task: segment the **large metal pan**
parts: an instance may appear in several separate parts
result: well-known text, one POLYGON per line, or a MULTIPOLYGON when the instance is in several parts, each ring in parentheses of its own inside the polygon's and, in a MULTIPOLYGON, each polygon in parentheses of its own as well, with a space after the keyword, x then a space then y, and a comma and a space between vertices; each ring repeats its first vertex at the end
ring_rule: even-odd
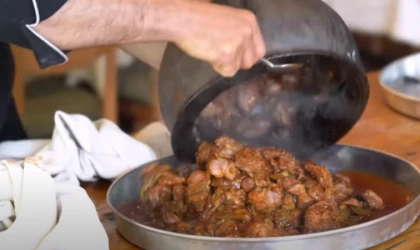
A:
MULTIPOLYGON (((166 250, 209 250, 226 249, 230 250, 239 249, 257 250, 292 249, 336 250, 345 249, 353 250, 364 249, 377 245, 394 237, 406 230, 415 221, 419 214, 420 188, 420 172, 414 165, 394 156, 373 150, 350 146, 336 145, 315 156, 313 160, 327 167, 332 171, 345 170, 362 170, 402 184, 408 188, 416 197, 411 203, 396 212, 375 220, 355 226, 337 230, 306 235, 268 238, 224 238, 195 236, 169 232, 146 226, 131 220, 119 212, 119 208, 124 204, 138 200, 140 189, 142 185, 142 166, 126 174, 115 181, 110 188, 107 195, 108 204, 114 213, 117 229, 127 240, 142 248, 149 250, 159 249, 166 250)), ((176 166, 180 163, 173 156, 158 161, 176 166)))
POLYGON ((408 116, 415 118, 420 119, 420 52, 397 60, 391 63, 382 70, 380 76, 380 85, 383 90, 385 99, 388 105, 397 111, 408 116))

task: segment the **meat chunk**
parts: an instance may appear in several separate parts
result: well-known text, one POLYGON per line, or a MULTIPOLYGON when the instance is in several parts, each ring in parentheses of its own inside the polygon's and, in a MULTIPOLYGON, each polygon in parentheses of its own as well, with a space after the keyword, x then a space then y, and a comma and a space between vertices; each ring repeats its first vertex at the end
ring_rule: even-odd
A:
POLYGON ((163 219, 165 223, 170 224, 175 224, 181 222, 181 218, 179 216, 172 212, 167 210, 168 209, 163 208, 161 212, 162 216, 163 219))
POLYGON ((381 210, 384 209, 384 205, 383 201, 376 193, 371 190, 367 190, 362 194, 363 198, 365 198, 367 202, 370 207, 377 210, 381 210))
POLYGON ((302 217, 303 212, 299 209, 293 209, 289 210, 285 209, 279 209, 274 212, 274 221, 277 226, 285 229, 296 228, 300 226, 301 225, 302 217))
POLYGON ((171 185, 174 185, 185 182, 185 178, 179 177, 172 171, 170 166, 165 164, 152 164, 143 170, 144 176, 144 184, 141 191, 141 198, 149 202, 153 208, 159 207, 171 199, 172 195, 172 189, 171 185))
POLYGON ((222 221, 215 229, 214 232, 214 236, 219 237, 238 237, 238 229, 237 224, 234 220, 230 219, 222 221))
POLYGON ((315 202, 315 199, 310 196, 307 192, 305 192, 298 195, 297 202, 297 206, 301 209, 305 209, 309 206, 315 202))
POLYGON ((282 182, 282 184, 283 188, 287 190, 298 184, 301 184, 301 182, 294 178, 290 177, 285 177, 282 182))
POLYGON ((181 177, 186 178, 184 179, 188 178, 189 175, 190 177, 191 172, 196 169, 195 165, 189 164, 185 164, 176 169, 177 174, 181 177))
POLYGON ((261 151, 264 157, 273 167, 274 173, 276 173, 281 172, 286 170, 293 174, 297 175, 303 173, 302 169, 298 166, 298 162, 294 156, 285 150, 280 149, 268 148, 261 151))
POLYGON ((150 164, 150 165, 146 167, 143 171, 143 179, 144 185, 143 183, 141 195, 144 196, 149 189, 157 182, 161 175, 171 170, 171 166, 166 164, 150 164))
POLYGON ((269 219, 267 218, 260 222, 254 222, 250 224, 249 225, 246 232, 246 236, 249 237, 271 237, 275 235, 274 223, 269 219))
POLYGON ((194 234, 200 236, 202 236, 209 235, 210 231, 209 228, 208 230, 209 225, 203 221, 202 221, 198 223, 197 223, 194 228, 194 234))
POLYGON ((234 180, 239 174, 239 170, 236 166, 234 162, 223 158, 213 158, 208 162, 207 167, 207 169, 210 174, 218 178, 220 178, 224 177, 230 180, 234 180))
POLYGON ((342 210, 346 208, 347 206, 360 208, 364 205, 361 202, 354 198, 351 198, 345 201, 340 203, 340 209, 342 210))
POLYGON ((317 180, 323 188, 327 190, 330 189, 330 191, 333 187, 333 180, 331 174, 327 168, 316 164, 310 161, 306 161, 304 165, 305 170, 309 172, 311 176, 317 180))
POLYGON ((146 199, 150 204, 153 208, 157 208, 164 204, 166 202, 170 200, 172 195, 172 190, 170 186, 164 185, 156 185, 147 190, 146 195, 145 194, 146 199))
POLYGON ((305 186, 308 189, 313 186, 316 185, 320 184, 309 176, 307 175, 302 175, 298 177, 298 180, 302 182, 305 186))
POLYGON ((226 206, 230 207, 235 209, 244 207, 245 205, 246 198, 246 194, 244 190, 240 189, 241 190, 232 190, 225 193, 226 201, 226 206))
POLYGON ((264 90, 264 94, 268 95, 270 96, 279 94, 282 90, 283 89, 281 84, 278 83, 278 82, 271 79, 269 79, 266 77, 262 79, 263 81, 264 90))
POLYGON ((202 111, 200 115, 200 118, 203 119, 212 119, 216 117, 220 112, 220 107, 217 106, 215 102, 210 102, 202 111))
POLYGON ((273 113, 273 118, 277 121, 280 126, 278 127, 286 126, 290 126, 293 124, 294 120, 294 115, 296 112, 296 107, 291 103, 286 103, 282 102, 284 103, 278 103, 275 106, 273 113))
POLYGON ((205 205, 208 197, 210 193, 210 178, 204 171, 198 170, 196 170, 192 172, 187 181, 187 198, 189 203, 190 203, 195 207, 198 212, 203 211, 205 205))
POLYGON ((281 172, 272 174, 271 176, 270 174, 270 179, 274 180, 272 181, 277 181, 277 183, 282 184, 285 180, 285 179, 289 177, 289 178, 293 179, 293 182, 295 178, 287 171, 283 171, 281 172))
POLYGON ((240 187, 240 182, 239 184, 234 181, 224 178, 216 178, 212 177, 211 181, 211 185, 212 187, 219 188, 226 191, 233 189, 239 189, 240 187))
POLYGON ((232 159, 236 153, 242 149, 243 145, 240 143, 228 137, 224 136, 216 140, 215 143, 218 148, 218 156, 224 158, 228 159, 232 159))
POLYGON ((265 188, 269 186, 270 186, 271 182, 270 180, 269 173, 265 171, 260 171, 253 174, 253 179, 256 187, 259 188, 265 188))
POLYGON ((288 229, 280 228, 276 228, 276 235, 277 237, 282 236, 291 236, 298 235, 302 234, 299 229, 288 229))
POLYGON ((236 209, 231 209, 229 208, 225 209, 219 209, 211 219, 211 222, 217 224, 222 221, 227 220, 234 220, 239 223, 248 223, 252 220, 252 216, 248 209, 242 208, 236 209))
POLYGON ((314 199, 317 201, 320 201, 324 199, 325 198, 324 191, 320 184, 316 184, 311 186, 307 189, 308 194, 314 199))
POLYGON ((211 217, 216 211, 219 207, 225 203, 226 199, 225 193, 224 193, 222 189, 217 189, 212 195, 212 196, 208 198, 206 205, 203 212, 200 215, 202 219, 207 219, 211 217))
POLYGON ((343 220, 343 216, 340 211, 336 203, 332 200, 325 200, 316 203, 310 206, 306 211, 304 217, 304 231, 307 233, 312 233, 319 232, 336 229, 340 228, 343 220))
POLYGON ((161 185, 168 185, 170 186, 182 183, 183 183, 187 180, 183 177, 181 177, 175 173, 171 171, 167 171, 163 173, 162 173, 158 180, 158 184, 161 185))
POLYGON ((258 119, 256 122, 253 117, 249 117, 251 118, 241 120, 241 122, 236 125, 235 128, 236 132, 240 134, 245 138, 256 138, 264 136, 269 133, 272 127, 271 121, 270 120, 258 119))
POLYGON ((242 180, 241 184, 242 188, 245 192, 249 192, 252 191, 255 187, 256 186, 254 180, 251 178, 244 178, 246 179, 242 180))
POLYGON ((292 194, 297 195, 299 195, 306 192, 306 189, 304 185, 302 184, 296 184, 292 186, 287 190, 287 191, 292 194))
POLYGON ((238 89, 237 102, 239 108, 242 113, 247 114, 251 112, 254 108, 260 96, 259 90, 259 86, 256 84, 248 84, 244 87, 238 89))
POLYGON ((213 144, 211 144, 207 142, 203 142, 202 145, 201 143, 196 154, 196 161, 198 166, 202 169, 204 169, 206 166, 208 161, 212 158, 213 154, 217 151, 217 147, 213 144))
POLYGON ((295 198, 293 196, 289 195, 285 195, 282 207, 282 209, 288 210, 292 210, 296 208, 295 203, 295 198))
POLYGON ((181 184, 176 184, 178 185, 173 186, 172 190, 173 198, 174 201, 184 201, 186 194, 186 186, 185 186, 181 184))
POLYGON ((349 178, 341 174, 334 174, 333 178, 334 182, 334 190, 332 196, 332 197, 335 201, 339 203, 345 201, 353 192, 349 178))
POLYGON ((333 175, 334 181, 338 183, 342 183, 348 187, 351 187, 351 182, 349 178, 348 177, 338 173, 337 173, 333 175))
POLYGON ((248 199, 249 203, 253 205, 257 211, 266 212, 270 212, 278 208, 282 205, 283 200, 283 193, 281 189, 277 187, 273 187, 270 189, 265 189, 258 191, 251 191, 248 195, 248 199))
POLYGON ((338 202, 342 202, 343 201, 347 198, 353 193, 353 189, 345 184, 343 183, 337 183, 339 184, 335 184, 334 187, 333 199, 338 202))
POLYGON ((178 223, 176 227, 176 231, 180 233, 190 234, 193 233, 193 225, 190 223, 183 221, 182 221, 178 223))
POLYGON ((260 172, 260 173, 264 172, 265 169, 267 169, 267 164, 265 160, 262 156, 260 152, 253 150, 249 148, 244 148, 237 152, 235 156, 235 163, 237 167, 241 170, 246 172, 249 176, 253 177, 255 175, 260 172))
POLYGON ((231 218, 232 218, 238 221, 243 222, 250 222, 252 218, 252 217, 248 210, 244 208, 240 209, 234 209, 231 214, 231 218))

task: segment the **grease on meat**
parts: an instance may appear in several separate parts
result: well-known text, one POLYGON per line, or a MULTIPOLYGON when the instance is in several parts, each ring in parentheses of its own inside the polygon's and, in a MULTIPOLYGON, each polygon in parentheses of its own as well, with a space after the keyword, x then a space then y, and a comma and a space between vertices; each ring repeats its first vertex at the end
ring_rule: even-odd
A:
POLYGON ((144 170, 144 184, 140 195, 150 208, 151 221, 150 225, 175 232, 207 236, 230 237, 269 237, 294 235, 332 230, 361 223, 369 217, 371 212, 384 209, 384 204, 381 198, 371 190, 367 190, 359 196, 354 194, 349 178, 338 174, 333 174, 325 167, 310 161, 299 162, 292 154, 282 149, 268 148, 250 148, 226 136, 217 139, 215 144, 206 142, 201 144, 197 153, 197 168, 190 165, 183 166, 174 171, 170 166, 162 164, 153 164, 144 170))

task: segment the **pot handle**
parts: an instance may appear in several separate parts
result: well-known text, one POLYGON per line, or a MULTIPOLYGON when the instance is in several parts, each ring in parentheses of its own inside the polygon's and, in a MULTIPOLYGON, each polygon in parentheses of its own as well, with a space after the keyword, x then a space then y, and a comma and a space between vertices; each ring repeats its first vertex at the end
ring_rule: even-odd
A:
POLYGON ((275 70, 276 71, 286 71, 297 70, 301 69, 304 65, 299 63, 295 63, 281 64, 277 65, 272 63, 272 62, 265 58, 261 58, 263 59, 260 59, 260 62, 264 64, 271 69, 275 70))

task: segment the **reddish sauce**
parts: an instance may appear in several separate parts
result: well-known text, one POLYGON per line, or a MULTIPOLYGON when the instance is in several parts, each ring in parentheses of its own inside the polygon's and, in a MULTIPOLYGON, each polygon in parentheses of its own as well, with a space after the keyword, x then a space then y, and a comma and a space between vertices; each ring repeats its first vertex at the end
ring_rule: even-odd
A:
POLYGON ((155 223, 152 218, 151 213, 151 211, 147 208, 147 204, 144 203, 140 200, 132 202, 123 205, 119 208, 119 212, 126 216, 130 219, 137 222, 147 225, 153 226, 155 223))
MULTIPOLYGON (((339 171, 337 172, 350 178, 354 192, 354 196, 361 195, 365 190, 370 189, 380 196, 383 200, 385 206, 385 210, 372 212, 367 221, 373 220, 392 213, 402 208, 412 201, 415 197, 409 190, 402 185, 373 174, 357 171, 339 171)), ((154 212, 149 210, 145 204, 139 200, 137 201, 122 205, 119 210, 122 214, 137 222, 159 228, 166 228, 162 221, 157 221, 150 215, 154 212)))
POLYGON ((342 174, 350 178, 352 186, 354 191, 354 195, 361 195, 365 190, 369 189, 373 191, 381 197, 385 205, 385 209, 381 211, 372 212, 369 220, 373 220, 384 216, 389 214, 402 208, 412 201, 415 197, 407 188, 402 185, 376 175, 364 172, 358 171, 339 171, 338 173, 342 174))

